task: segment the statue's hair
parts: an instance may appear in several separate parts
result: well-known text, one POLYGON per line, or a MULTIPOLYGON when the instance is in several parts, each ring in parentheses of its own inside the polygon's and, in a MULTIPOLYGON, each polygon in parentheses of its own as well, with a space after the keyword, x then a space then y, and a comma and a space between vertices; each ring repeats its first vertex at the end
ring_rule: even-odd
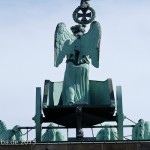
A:
POLYGON ((7 130, 6 126, 4 122, 0 120, 0 134, 7 130))
POLYGON ((85 31, 84 27, 85 28, 83 25, 80 24, 78 25, 73 26, 70 28, 74 34, 81 32, 84 33, 85 31))

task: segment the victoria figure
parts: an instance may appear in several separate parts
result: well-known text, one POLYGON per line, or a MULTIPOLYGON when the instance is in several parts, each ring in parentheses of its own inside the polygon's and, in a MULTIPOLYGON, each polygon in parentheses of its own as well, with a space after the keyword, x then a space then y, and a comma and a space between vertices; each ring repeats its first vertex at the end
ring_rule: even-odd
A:
POLYGON ((95 21, 91 23, 89 31, 86 34, 84 25, 76 25, 70 28, 73 34, 72 34, 67 30, 65 24, 63 23, 59 23, 56 28, 55 34, 54 53, 55 54, 54 59, 54 66, 57 67, 60 65, 65 57, 66 55, 66 67, 63 85, 62 97, 63 101, 63 105, 71 105, 79 103, 82 104, 88 104, 90 103, 89 90, 89 63, 90 63, 89 59, 91 59, 91 62, 94 67, 98 68, 99 66, 99 51, 100 47, 101 31, 100 24, 95 21))

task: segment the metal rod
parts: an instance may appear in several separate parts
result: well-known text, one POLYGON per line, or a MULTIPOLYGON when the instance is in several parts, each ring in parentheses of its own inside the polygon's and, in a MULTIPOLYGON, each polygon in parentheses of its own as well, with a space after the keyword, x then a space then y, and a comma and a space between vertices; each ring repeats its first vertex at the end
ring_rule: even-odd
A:
POLYGON ((69 135, 68 131, 68 127, 67 129, 67 141, 68 139, 69 135))
POLYGON ((92 135, 94 137, 93 127, 92 129, 91 127, 92 135))
POLYGON ((28 140, 28 128, 27 130, 27 142, 28 140))
POLYGON ((130 121, 135 124, 137 123, 127 117, 125 118, 130 121))
MULTIPOLYGON (((115 125, 112 125, 108 126, 97 126, 87 127, 83 127, 86 128, 116 128, 119 126, 115 125)), ((58 127, 42 127, 42 129, 68 129, 68 128, 60 126, 58 127)), ((35 127, 19 127, 19 129, 35 129, 35 127)), ((123 125, 124 128, 133 127, 136 125, 123 125)), ((71 127, 70 129, 76 129, 72 127, 71 127)))

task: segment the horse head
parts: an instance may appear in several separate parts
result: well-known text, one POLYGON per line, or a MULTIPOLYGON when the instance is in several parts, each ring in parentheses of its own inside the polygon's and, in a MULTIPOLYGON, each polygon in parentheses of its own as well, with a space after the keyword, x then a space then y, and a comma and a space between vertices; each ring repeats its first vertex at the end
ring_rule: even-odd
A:
MULTIPOLYGON (((54 129, 47 129, 45 133, 44 133, 42 137, 42 141, 55 141, 56 139, 56 130, 54 129)), ((46 127, 50 127, 51 128, 55 126, 51 123, 52 124, 50 124, 46 127)))
POLYGON ((18 142, 22 141, 22 133, 20 128, 21 127, 17 125, 15 126, 14 126, 12 130, 14 133, 14 134, 16 141, 20 141, 18 142))
POLYGON ((1 134, 6 131, 7 131, 7 130, 6 126, 4 122, 0 120, 0 134, 1 134))
POLYGON ((133 127, 132 132, 132 139, 135 140, 150 140, 150 122, 146 121, 145 121, 142 119, 140 119, 137 124, 133 127))
POLYGON ((118 138, 118 134, 116 128, 111 128, 109 124, 106 124, 104 129, 103 127, 98 133, 96 136, 96 140, 117 140, 118 138))
POLYGON ((54 124, 50 123, 52 124, 50 124, 46 127, 50 127, 50 128, 46 130, 46 131, 43 135, 42 137, 42 141, 46 142, 49 141, 65 141, 66 140, 62 133, 58 130, 53 128, 54 126, 55 128, 54 124))

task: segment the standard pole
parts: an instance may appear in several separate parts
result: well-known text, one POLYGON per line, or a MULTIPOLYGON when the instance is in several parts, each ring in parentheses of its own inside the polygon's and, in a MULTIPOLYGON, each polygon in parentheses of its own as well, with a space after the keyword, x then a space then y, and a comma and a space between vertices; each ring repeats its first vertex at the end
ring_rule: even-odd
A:
POLYGON ((117 140, 123 140, 123 125, 124 117, 123 113, 122 98, 122 90, 121 86, 117 86, 116 88, 116 92, 117 106, 117 120, 118 128, 117 126, 118 131, 118 135, 119 139, 117 140))
POLYGON ((36 129, 36 142, 41 142, 42 127, 42 120, 41 105, 41 89, 42 88, 38 87, 36 89, 36 114, 35 119, 36 127, 35 125, 36 129))

